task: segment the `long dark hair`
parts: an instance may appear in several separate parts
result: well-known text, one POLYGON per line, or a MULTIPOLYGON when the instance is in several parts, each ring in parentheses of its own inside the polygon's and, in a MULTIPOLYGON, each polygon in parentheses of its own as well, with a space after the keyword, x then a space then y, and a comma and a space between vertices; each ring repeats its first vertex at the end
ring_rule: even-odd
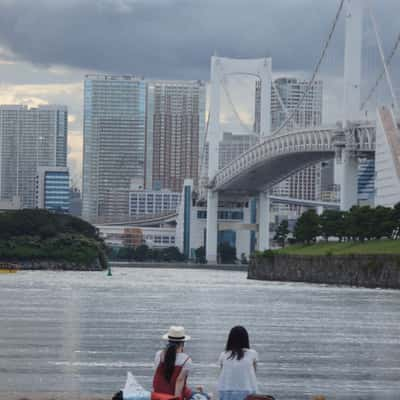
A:
POLYGON ((243 326, 235 326, 230 331, 226 345, 226 352, 230 351, 231 353, 229 357, 231 360, 236 358, 239 360, 244 357, 244 349, 250 348, 248 332, 243 326))
POLYGON ((173 374, 175 365, 176 359, 177 350, 180 345, 184 346, 184 342, 180 341, 169 341, 166 348, 164 359, 164 363, 163 374, 168 383, 169 382, 170 382, 173 374))

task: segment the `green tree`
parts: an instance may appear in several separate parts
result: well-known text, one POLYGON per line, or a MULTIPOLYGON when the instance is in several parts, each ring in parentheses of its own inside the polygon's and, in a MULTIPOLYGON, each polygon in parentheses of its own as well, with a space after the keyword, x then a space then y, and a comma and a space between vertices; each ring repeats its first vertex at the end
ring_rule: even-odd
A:
POLYGON ((83 235, 90 238, 99 239, 98 234, 98 230, 91 224, 79 218, 64 214, 52 213, 46 210, 40 209, 22 209, 24 210, 9 211, 0 214, 0 239, 8 239, 12 237, 25 236, 34 236, 40 234, 40 230, 44 233, 43 237, 54 237, 58 235, 66 233, 83 235))
POLYGON ((246 253, 241 253, 240 262, 242 265, 246 265, 248 264, 248 260, 245 254, 246 253))
POLYGON ((148 246, 144 244, 142 244, 136 248, 135 255, 135 259, 138 261, 144 261, 150 258, 151 254, 151 252, 148 246))
POLYGON ((130 261, 135 259, 135 249, 132 247, 122 247, 118 249, 117 257, 121 260, 128 260, 130 261))
POLYGON ((378 206, 374 209, 372 209, 372 214, 371 233, 372 237, 376 239, 380 239, 385 237, 387 238, 391 238, 395 229, 396 223, 393 217, 394 213, 394 209, 382 206, 378 206))
POLYGON ((286 246, 285 245, 286 240, 289 233, 288 222, 287 220, 283 220, 278 227, 275 233, 274 240, 282 247, 286 246))
POLYGON ((184 261, 185 258, 183 254, 181 253, 180 252, 178 248, 174 246, 170 246, 172 247, 168 247, 162 250, 162 257, 163 261, 171 262, 173 261, 177 261, 179 262, 184 261))
POLYGON ((231 246, 228 242, 222 242, 218 247, 218 252, 220 257, 221 263, 234 263, 236 260, 236 247, 231 246))
POLYGON ((207 262, 206 257, 205 248, 206 247, 202 246, 196 249, 195 250, 195 259, 196 263, 204 264, 207 262))
POLYGON ((394 224, 393 237, 395 239, 399 239, 400 235, 400 202, 398 202, 394 207, 392 213, 392 219, 394 224))
POLYGON ((297 242, 300 242, 309 244, 315 241, 320 232, 319 226, 320 222, 319 217, 314 210, 308 210, 301 215, 297 221, 294 230, 294 236, 297 242))
POLYGON ((327 241, 329 237, 337 237, 340 242, 345 235, 345 213, 341 211, 337 210, 329 210, 324 210, 324 211, 320 217, 320 233, 325 239, 327 241))
POLYGON ((374 210, 369 206, 353 206, 347 214, 346 223, 347 236, 353 240, 358 240, 362 242, 366 239, 371 239, 373 236, 374 210))

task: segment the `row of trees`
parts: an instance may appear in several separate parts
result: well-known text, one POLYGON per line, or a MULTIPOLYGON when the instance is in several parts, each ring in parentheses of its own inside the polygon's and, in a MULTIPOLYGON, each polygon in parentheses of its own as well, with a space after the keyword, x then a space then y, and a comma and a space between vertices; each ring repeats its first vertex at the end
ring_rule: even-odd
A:
MULTIPOLYGON (((400 202, 393 208, 379 206, 374 208, 369 206, 354 206, 347 212, 336 210, 325 210, 320 216, 313 210, 309 210, 303 213, 297 221, 293 233, 294 241, 309 244, 316 241, 317 237, 321 236, 327 240, 331 237, 335 237, 340 241, 361 241, 385 238, 398 239, 400 236, 400 202)), ((282 247, 288 237, 289 231, 287 221, 283 221, 278 228, 276 232, 275 239, 282 247)))
MULTIPOLYGON (((237 256, 236 247, 232 246, 227 242, 223 242, 218 245, 218 254, 219 262, 223 264, 232 264, 238 261, 237 256)), ((198 263, 206 263, 206 254, 205 247, 201 246, 195 250, 195 261, 198 263)), ((242 253, 240 259, 240 263, 245 264, 249 263, 244 253, 242 253)))
MULTIPOLYGON (((136 247, 131 246, 116 248, 108 248, 108 255, 111 260, 132 261, 150 261, 173 262, 181 262, 186 261, 185 256, 181 253, 177 247, 169 247, 161 249, 151 248, 144 244, 136 247)), ((221 263, 234 263, 237 261, 236 252, 236 248, 231 246, 227 242, 223 242, 218 247, 218 252, 221 263)), ((206 263, 205 248, 202 246, 195 250, 195 261, 198 263, 206 263)), ((242 254, 240 262, 247 263, 247 259, 242 254)))
POLYGON ((185 257, 179 250, 177 247, 169 247, 161 249, 153 248, 149 248, 147 245, 143 244, 136 247, 123 247, 116 249, 108 248, 108 254, 109 258, 113 260, 130 261, 150 261, 173 262, 173 261, 180 262, 185 261, 185 257))

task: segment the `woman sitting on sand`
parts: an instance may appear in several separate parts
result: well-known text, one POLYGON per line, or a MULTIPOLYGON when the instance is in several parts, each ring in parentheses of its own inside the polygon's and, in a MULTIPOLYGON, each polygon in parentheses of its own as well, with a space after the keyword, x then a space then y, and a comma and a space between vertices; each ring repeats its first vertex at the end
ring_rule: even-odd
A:
POLYGON ((185 342, 190 339, 190 336, 186 335, 183 327, 177 326, 171 326, 166 334, 162 338, 168 342, 164 350, 157 351, 155 358, 155 374, 153 380, 153 391, 160 393, 170 394, 183 399, 190 399, 192 392, 186 385, 187 379, 192 366, 192 359, 183 351, 185 342))
POLYGON ((257 351, 250 349, 249 338, 248 334, 245 328, 241 326, 236 326, 231 329, 226 345, 225 351, 221 353, 218 362, 221 368, 218 384, 219 400, 244 400, 249 394, 255 394, 257 390, 256 369, 256 365, 258 358, 257 351))

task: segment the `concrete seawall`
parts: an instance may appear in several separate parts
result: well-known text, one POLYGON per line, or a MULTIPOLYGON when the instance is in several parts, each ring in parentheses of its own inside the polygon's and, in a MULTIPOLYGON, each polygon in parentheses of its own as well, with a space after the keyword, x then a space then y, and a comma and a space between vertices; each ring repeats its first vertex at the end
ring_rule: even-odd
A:
POLYGON ((252 257, 249 265, 248 274, 249 279, 276 281, 306 282, 312 283, 346 285, 373 288, 383 288, 400 289, 400 256, 390 255, 357 255, 335 256, 315 256, 281 255, 275 254, 270 256, 260 256, 252 257))

